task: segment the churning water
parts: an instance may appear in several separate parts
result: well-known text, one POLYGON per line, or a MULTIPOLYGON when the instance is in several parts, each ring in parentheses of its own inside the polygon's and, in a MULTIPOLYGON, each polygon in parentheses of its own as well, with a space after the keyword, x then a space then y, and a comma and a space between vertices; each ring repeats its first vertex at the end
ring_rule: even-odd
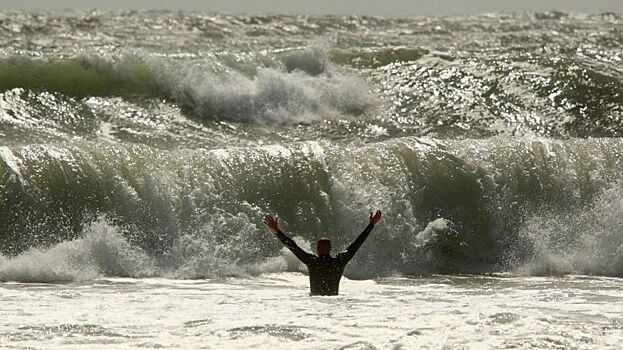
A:
POLYGON ((623 106, 623 17, 613 14, 526 13, 437 18, 266 16, 239 16, 161 12, 89 12, 43 13, 0 12, 0 282, 4 325, 0 325, 0 345, 10 347, 163 347, 406 348, 417 346, 553 348, 616 347, 623 339, 623 106), (383 208, 385 217, 348 267, 340 298, 309 298, 302 267, 259 222, 263 213, 277 213, 285 231, 307 247, 322 234, 331 236, 337 249, 346 246, 365 226, 370 209, 383 208))

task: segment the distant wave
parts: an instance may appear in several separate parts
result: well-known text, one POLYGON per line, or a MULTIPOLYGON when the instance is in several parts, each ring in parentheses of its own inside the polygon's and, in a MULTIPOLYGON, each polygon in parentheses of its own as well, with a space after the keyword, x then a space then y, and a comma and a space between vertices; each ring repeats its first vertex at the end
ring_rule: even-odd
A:
POLYGON ((245 121, 258 120, 287 123, 310 122, 330 117, 360 114, 376 103, 376 99, 368 91, 368 86, 363 80, 335 69, 328 61, 324 52, 316 47, 285 56, 270 67, 258 66, 251 72, 232 69, 216 72, 209 68, 178 64, 133 56, 111 59, 94 56, 84 56, 67 59, 35 59, 20 57, 0 59, 0 91, 18 87, 40 91, 56 92, 75 97, 104 96, 168 98, 191 110, 200 118, 245 121))
MULTIPOLYGON (((37 92, 46 91, 59 95, 58 107, 31 111, 36 115, 51 113, 56 109, 73 108, 72 112, 89 117, 82 99, 90 96, 117 97, 132 102, 163 99, 181 107, 184 114, 203 121, 258 121, 264 123, 309 123, 331 119, 358 120, 375 118, 375 124, 397 135, 430 135, 441 138, 467 137, 474 138, 498 135, 538 135, 558 137, 618 137, 623 129, 621 92, 623 81, 615 62, 599 62, 587 57, 552 57, 512 51, 500 57, 479 57, 475 60, 417 48, 347 51, 337 50, 327 53, 325 48, 313 46, 267 57, 259 55, 240 63, 231 57, 212 57, 203 61, 188 59, 181 61, 134 55, 111 58, 87 56, 65 59, 37 59, 18 57, 0 59, 0 91, 22 88, 37 92), (62 104, 68 99, 73 99, 68 106, 62 104), (361 76, 351 72, 355 67, 361 76)), ((35 108, 37 98, 31 96, 28 102, 20 101, 26 111, 35 108)))
POLYGON ((55 92, 77 97, 94 96, 131 96, 136 95, 165 96, 159 86, 155 68, 137 56, 132 56, 117 60, 109 60, 92 56, 82 56, 74 58, 62 59, 53 58, 47 59, 36 59, 19 56, 0 59, 0 90, 7 90, 18 87, 35 90, 55 92))

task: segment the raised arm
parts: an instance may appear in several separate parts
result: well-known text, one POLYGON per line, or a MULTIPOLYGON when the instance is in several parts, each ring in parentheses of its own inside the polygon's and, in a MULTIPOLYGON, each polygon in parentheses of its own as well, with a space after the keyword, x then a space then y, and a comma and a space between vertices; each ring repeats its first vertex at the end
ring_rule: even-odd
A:
POLYGON ((382 214, 380 210, 377 210, 376 213, 370 213, 370 220, 368 226, 364 230, 348 247, 345 251, 339 254, 339 257, 343 260, 344 264, 351 260, 361 246, 367 238, 374 227, 374 225, 380 221, 382 214))
POLYGON ((290 238, 285 235, 278 227, 278 218, 274 218, 270 215, 266 215, 263 220, 264 224, 269 227, 269 228, 282 243, 302 262, 307 265, 312 259, 313 255, 305 251, 301 248, 290 238))

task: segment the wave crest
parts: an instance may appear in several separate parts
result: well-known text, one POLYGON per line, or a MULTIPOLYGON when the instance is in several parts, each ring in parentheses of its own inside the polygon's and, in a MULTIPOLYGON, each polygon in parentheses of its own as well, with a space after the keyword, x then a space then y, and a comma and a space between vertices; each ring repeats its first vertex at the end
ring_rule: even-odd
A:
POLYGON ((369 93, 367 84, 356 76, 344 73, 330 65, 325 52, 318 49, 309 49, 294 52, 266 66, 255 67, 250 73, 244 66, 223 69, 223 62, 210 62, 206 65, 194 64, 180 65, 162 60, 148 59, 133 55, 110 59, 94 56, 83 56, 71 59, 53 59, 41 60, 17 57, 0 60, 0 90, 19 88, 57 92, 73 97, 106 96, 168 98, 191 110, 198 118, 244 121, 262 120, 268 122, 293 123, 311 122, 337 116, 358 115, 376 103, 376 99, 369 93))

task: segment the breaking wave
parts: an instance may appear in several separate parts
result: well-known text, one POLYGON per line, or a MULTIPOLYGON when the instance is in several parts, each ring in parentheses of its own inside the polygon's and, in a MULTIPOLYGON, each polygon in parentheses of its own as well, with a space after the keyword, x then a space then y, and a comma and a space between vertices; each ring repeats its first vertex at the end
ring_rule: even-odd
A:
POLYGON ((270 271, 299 271, 303 269, 260 223, 261 214, 272 211, 281 217, 285 231, 299 239, 307 249, 319 235, 331 235, 337 248, 344 247, 366 226, 367 213, 374 208, 383 208, 387 215, 345 273, 349 278, 447 272, 474 273, 508 271, 531 274, 576 273, 621 276, 622 227, 619 217, 623 195, 617 189, 622 180, 623 164, 618 160, 622 141, 615 139, 564 140, 494 138, 487 140, 443 141, 405 137, 363 146, 334 147, 331 143, 304 142, 286 145, 214 150, 157 151, 147 146, 102 145, 86 142, 60 146, 36 145, 3 150, 0 219, 6 224, 1 244, 4 253, 0 275, 3 280, 38 281, 82 279, 97 276, 167 276, 189 278, 250 275, 270 271))
POLYGON ((0 59, 0 91, 18 88, 58 93, 68 96, 81 98, 95 96, 133 98, 166 98, 182 105, 193 112, 199 118, 244 121, 263 121, 285 123, 301 123, 347 115, 358 115, 377 103, 366 83, 356 76, 342 72, 329 63, 323 50, 314 47, 291 54, 248 69, 243 65, 228 67, 226 58, 205 63, 185 64, 131 55, 114 58, 105 58, 94 56, 83 56, 67 59, 33 59, 20 56, 0 59))

